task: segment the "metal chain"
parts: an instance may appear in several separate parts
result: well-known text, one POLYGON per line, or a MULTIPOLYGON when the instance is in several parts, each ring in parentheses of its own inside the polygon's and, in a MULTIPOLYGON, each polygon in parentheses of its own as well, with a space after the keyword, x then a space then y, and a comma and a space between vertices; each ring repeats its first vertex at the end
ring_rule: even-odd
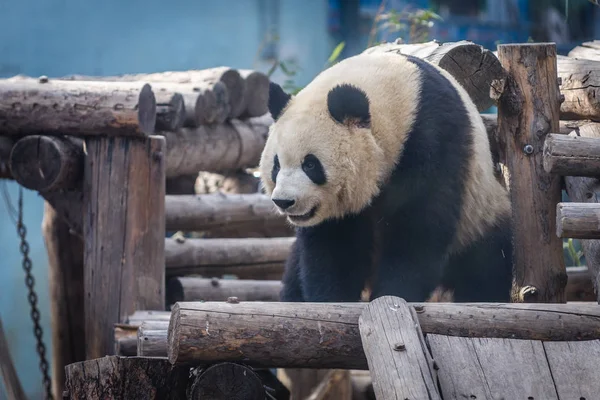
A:
POLYGON ((40 313, 37 307, 37 295, 34 288, 35 281, 31 271, 32 267, 32 263, 29 257, 29 245, 25 238, 27 231, 23 221, 23 192, 21 187, 19 187, 18 217, 17 230, 21 240, 20 250, 23 255, 23 268, 26 274, 25 282, 29 290, 28 299, 31 306, 31 315, 34 325, 34 332, 37 342, 37 349, 40 359, 40 368, 43 375, 43 382, 46 392, 46 400, 53 400, 52 390, 50 377, 48 371, 48 363, 46 359, 46 348, 43 342, 43 330, 39 323, 40 317, 40 313))

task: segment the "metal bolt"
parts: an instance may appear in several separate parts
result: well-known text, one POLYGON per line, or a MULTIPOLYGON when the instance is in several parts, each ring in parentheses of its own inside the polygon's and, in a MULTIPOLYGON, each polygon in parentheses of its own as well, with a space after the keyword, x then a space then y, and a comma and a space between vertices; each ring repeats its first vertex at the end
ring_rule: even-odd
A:
POLYGON ((239 299, 236 297, 228 297, 227 299, 227 303, 235 304, 239 303, 239 299))
POLYGON ((525 144, 523 151, 527 154, 529 155, 533 153, 534 150, 532 145, 528 144, 526 146, 525 144))
POLYGON ((220 286, 219 285, 219 279, 215 277, 214 276, 211 280, 211 286, 216 287, 220 286))
POLYGON ((415 311, 418 313, 423 313, 424 311, 424 307, 420 305, 416 305, 418 306, 414 306, 415 311))
POLYGON ((47 83, 49 79, 48 78, 47 76, 43 75, 39 77, 39 83, 47 83))

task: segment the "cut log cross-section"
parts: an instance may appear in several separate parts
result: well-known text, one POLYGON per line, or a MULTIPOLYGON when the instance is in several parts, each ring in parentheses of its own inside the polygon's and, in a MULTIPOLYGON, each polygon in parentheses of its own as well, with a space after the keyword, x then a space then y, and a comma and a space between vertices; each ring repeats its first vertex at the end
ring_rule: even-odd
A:
POLYGON ((544 145, 544 154, 543 165, 546 172, 566 176, 579 176, 600 177, 600 139, 582 137, 573 135, 551 134, 547 136, 544 145))

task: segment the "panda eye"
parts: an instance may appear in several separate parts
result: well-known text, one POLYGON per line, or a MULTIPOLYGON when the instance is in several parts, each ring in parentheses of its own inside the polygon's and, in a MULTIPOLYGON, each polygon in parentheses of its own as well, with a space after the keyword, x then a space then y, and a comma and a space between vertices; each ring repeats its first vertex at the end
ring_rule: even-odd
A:
POLYGON ((310 170, 314 169, 315 165, 314 162, 310 161, 304 163, 304 168, 310 170))

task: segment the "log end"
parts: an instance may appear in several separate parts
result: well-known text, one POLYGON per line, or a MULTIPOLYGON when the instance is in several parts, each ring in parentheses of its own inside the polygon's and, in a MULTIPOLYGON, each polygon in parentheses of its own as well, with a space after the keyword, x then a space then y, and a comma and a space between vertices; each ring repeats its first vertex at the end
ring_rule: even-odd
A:
POLYGON ((216 106, 216 116, 214 122, 216 124, 221 124, 225 122, 231 113, 230 97, 231 96, 227 87, 223 82, 216 82, 213 87, 213 92, 215 96, 216 106))
POLYGON ((170 363, 174 365, 178 363, 179 349, 180 329, 179 325, 180 315, 180 307, 179 303, 175 303, 172 307, 167 336, 167 356, 170 363))
POLYGON ((156 111, 157 107, 156 103, 156 99, 151 87, 149 84, 145 84, 140 91, 138 102, 138 120, 140 131, 145 134, 149 135, 155 132, 156 124, 156 111))
POLYGON ((230 68, 223 72, 219 80, 224 83, 227 88, 229 99, 230 110, 229 115, 230 118, 237 118, 244 112, 246 105, 245 94, 246 96, 246 83, 238 71, 230 68))

